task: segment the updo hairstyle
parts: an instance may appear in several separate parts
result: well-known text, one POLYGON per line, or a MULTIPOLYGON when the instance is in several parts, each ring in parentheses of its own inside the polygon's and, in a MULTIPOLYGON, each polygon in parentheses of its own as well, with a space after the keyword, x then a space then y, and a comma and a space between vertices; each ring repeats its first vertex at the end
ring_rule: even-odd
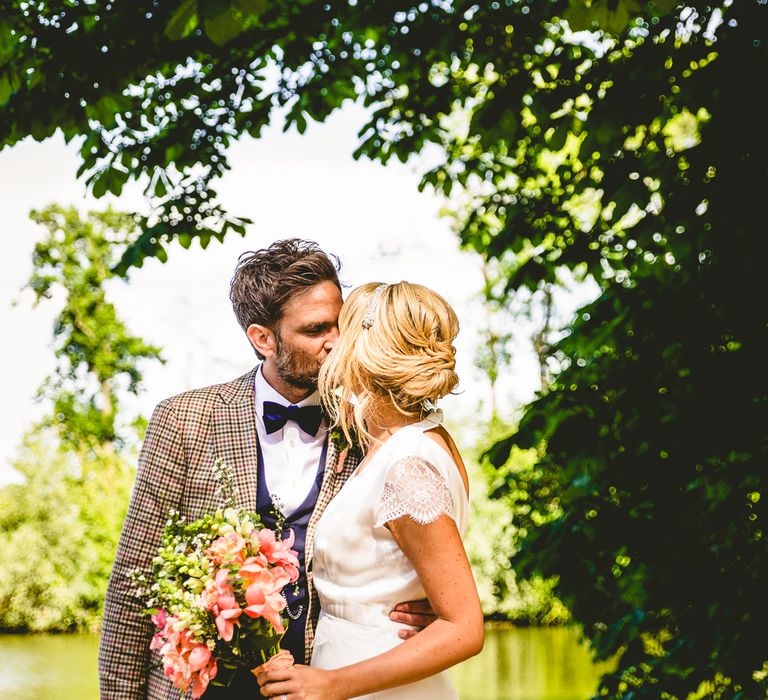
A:
POLYGON ((455 350, 453 343, 459 329, 457 316, 448 303, 438 294, 424 286, 403 281, 392 285, 369 283, 355 289, 344 304, 339 317, 339 339, 320 371, 319 384, 322 400, 334 426, 339 426, 351 444, 353 431, 358 441, 367 446, 370 439, 363 417, 371 403, 387 402, 405 416, 417 420, 423 418, 432 403, 451 392, 459 381, 455 371, 455 350))

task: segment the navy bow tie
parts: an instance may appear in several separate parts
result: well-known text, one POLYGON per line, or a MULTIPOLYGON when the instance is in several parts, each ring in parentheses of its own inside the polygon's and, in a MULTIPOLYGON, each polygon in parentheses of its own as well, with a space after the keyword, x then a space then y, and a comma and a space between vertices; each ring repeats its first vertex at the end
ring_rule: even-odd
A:
POLYGON ((283 428, 288 420, 295 421, 305 433, 313 436, 317 435, 322 419, 321 407, 317 405, 299 407, 295 405, 285 406, 275 402, 265 401, 263 405, 263 420, 267 434, 271 434, 283 428))

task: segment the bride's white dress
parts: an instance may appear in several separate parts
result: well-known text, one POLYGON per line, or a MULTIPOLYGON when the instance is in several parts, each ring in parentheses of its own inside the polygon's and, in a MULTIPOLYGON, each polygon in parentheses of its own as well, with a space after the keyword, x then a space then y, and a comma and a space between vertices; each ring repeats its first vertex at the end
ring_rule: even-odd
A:
MULTIPOLYGON (((427 597, 412 565, 398 546, 385 524, 406 514, 422 523, 429 523, 445 512, 454 519, 461 534, 465 532, 468 513, 468 500, 461 474, 449 454, 424 432, 440 424, 443 415, 435 410, 424 420, 402 428, 393 434, 372 457, 352 474, 339 493, 327 507, 318 523, 315 535, 313 577, 322 607, 310 665, 320 668, 333 669, 355 663, 388 651, 402 642, 397 633, 406 626, 389 620, 389 613, 397 603, 427 597)), ((402 700, 442 700, 458 697, 444 672, 415 683, 363 696, 367 700, 382 698, 402 700)))

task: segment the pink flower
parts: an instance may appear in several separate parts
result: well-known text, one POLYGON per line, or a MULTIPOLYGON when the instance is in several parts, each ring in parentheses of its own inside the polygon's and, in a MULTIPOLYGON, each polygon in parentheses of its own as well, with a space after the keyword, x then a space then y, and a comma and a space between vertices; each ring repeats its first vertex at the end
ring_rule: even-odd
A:
POLYGON ((215 678, 218 670, 216 662, 207 646, 200 644, 190 651, 188 659, 189 666, 193 673, 192 680, 192 698, 199 698, 206 690, 211 680, 215 678))
POLYGON ((206 690, 211 680, 215 678, 217 674, 217 665, 215 659, 212 659, 210 664, 196 673, 192 680, 192 698, 199 698, 206 690))
POLYGON ((157 613, 152 615, 151 619, 158 629, 157 633, 153 637, 150 644, 150 649, 153 650, 161 649, 165 642, 164 634, 167 620, 168 620, 168 613, 164 610, 160 609, 157 613))
POLYGON ((207 666, 211 658, 211 652, 206 645, 198 644, 189 652, 189 664, 192 671, 198 671, 207 666))
POLYGON ((248 579, 251 575, 259 573, 262 570, 268 567, 267 557, 260 553, 258 555, 245 559, 245 560, 239 570, 239 574, 244 578, 248 579))
POLYGON ((157 613, 151 616, 152 621, 161 631, 165 627, 168 616, 167 612, 161 608, 157 613))
POLYGON ((216 617, 215 622, 221 636, 227 642, 231 641, 234 631, 234 623, 241 614, 242 610, 233 596, 227 595, 225 596, 220 596, 218 600, 218 605, 219 611, 216 617))
POLYGON ((280 540, 276 539, 274 531, 267 529, 263 529, 258 532, 260 551, 266 558, 270 564, 279 564, 289 574, 291 582, 298 580, 299 568, 298 552, 291 549, 296 537, 291 529, 287 538, 280 540))
POLYGON ((179 621, 174 617, 168 617, 162 634, 166 640, 160 651, 162 658, 162 662, 164 674, 176 688, 185 691, 191 688, 193 698, 198 698, 205 692, 211 680, 216 677, 218 670, 216 661, 206 645, 195 641, 189 631, 184 629, 176 631, 173 624, 179 621))
POLYGON ((234 626, 242 611, 236 599, 233 588, 229 584, 228 577, 230 572, 226 569, 221 569, 217 572, 213 586, 207 589, 205 593, 206 606, 214 615, 217 628, 222 638, 226 641, 231 641, 234 633, 234 626))
POLYGON ((271 623, 279 635, 285 631, 278 613, 286 607, 286 602, 281 593, 282 589, 290 580, 288 574, 280 567, 276 567, 271 570, 264 570, 250 577, 250 582, 246 591, 246 600, 248 604, 242 611, 251 618, 263 617, 271 623))
POLYGON ((235 532, 229 532, 213 541, 205 553, 214 563, 218 565, 226 563, 232 563, 241 564, 245 558, 246 554, 245 552, 246 542, 244 538, 235 532))
POLYGON ((218 613, 217 603, 220 596, 232 592, 227 582, 228 572, 226 569, 222 569, 217 572, 214 580, 205 590, 203 596, 207 610, 214 610, 217 615, 218 613))

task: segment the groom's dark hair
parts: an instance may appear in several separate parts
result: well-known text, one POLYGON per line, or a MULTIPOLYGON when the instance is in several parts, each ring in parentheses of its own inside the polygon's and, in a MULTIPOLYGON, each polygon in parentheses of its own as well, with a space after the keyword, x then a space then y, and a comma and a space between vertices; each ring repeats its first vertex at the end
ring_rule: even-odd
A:
POLYGON ((327 254, 321 250, 317 243, 296 238, 276 241, 267 248, 243 253, 239 258, 230 286, 230 298, 236 318, 245 332, 251 324, 267 326, 277 333, 285 304, 297 292, 329 280, 341 290, 338 274, 340 262, 337 256, 327 254))

